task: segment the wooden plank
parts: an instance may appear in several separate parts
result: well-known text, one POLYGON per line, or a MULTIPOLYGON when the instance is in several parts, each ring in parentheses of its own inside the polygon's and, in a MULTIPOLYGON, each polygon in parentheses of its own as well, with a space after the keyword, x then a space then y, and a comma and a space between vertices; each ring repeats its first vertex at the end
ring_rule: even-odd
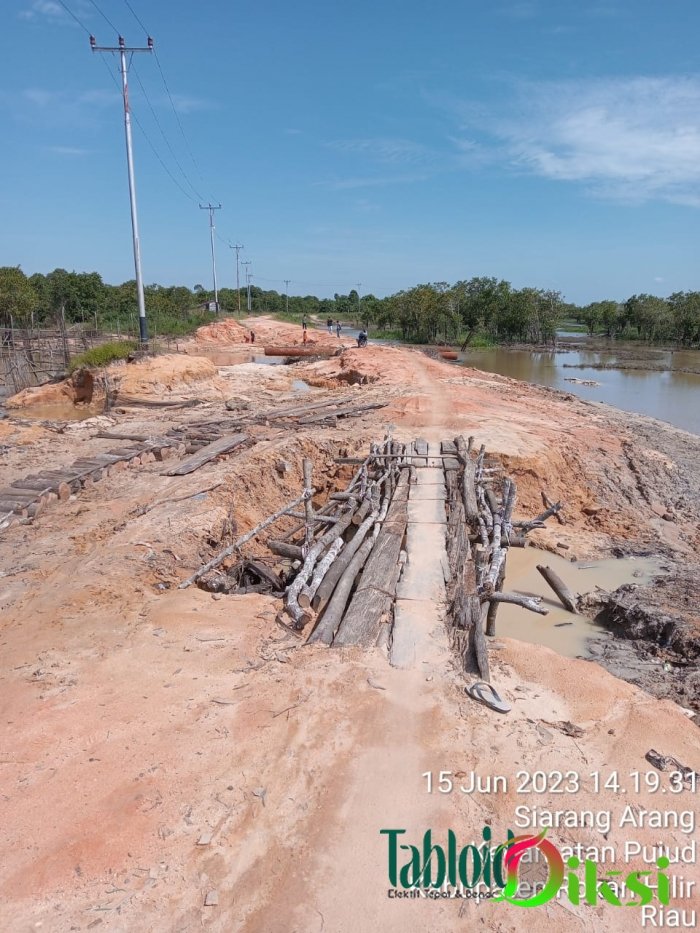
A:
POLYGON ((298 424, 303 425, 314 424, 332 416, 340 418, 345 417, 349 417, 361 414, 367 411, 378 409, 386 406, 388 402, 376 402, 363 405, 335 409, 332 411, 314 415, 299 419, 298 424))
POLYGON ((248 440, 249 436, 241 433, 224 437, 207 445, 197 452, 184 460, 176 467, 167 471, 163 475, 172 476, 185 475, 195 471, 218 456, 228 453, 248 440))

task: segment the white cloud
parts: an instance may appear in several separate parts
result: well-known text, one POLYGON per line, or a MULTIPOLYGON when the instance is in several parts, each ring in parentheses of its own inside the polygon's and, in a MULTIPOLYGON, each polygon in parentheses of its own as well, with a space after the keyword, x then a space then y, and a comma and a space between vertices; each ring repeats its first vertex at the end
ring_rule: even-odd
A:
POLYGON ((426 164, 435 160, 437 153, 425 146, 410 140, 398 138, 381 138, 373 138, 338 140, 327 143, 328 147, 343 153, 364 155, 377 162, 385 164, 426 164))
MULTIPOLYGON (((202 98, 180 94, 173 94, 172 99, 174 107, 179 113, 186 114, 194 112, 216 109, 217 105, 210 101, 202 98)), ((162 105, 168 104, 167 98, 163 98, 162 105)))
POLYGON ((462 110, 470 123, 476 120, 492 138, 489 148, 492 160, 505 161, 514 169, 554 180, 584 183, 592 193, 602 197, 634 201, 658 200, 700 206, 700 77, 648 77, 525 85, 516 96, 517 113, 476 118, 472 106, 462 110))
MULTIPOLYGON (((27 7, 18 13, 19 18, 30 21, 44 20, 56 24, 78 26, 76 22, 56 0, 34 0, 27 7)), ((84 0, 72 0, 71 6, 74 13, 81 19, 90 17, 92 11, 84 0)))
POLYGON ((91 154, 91 150, 78 147, 55 145, 50 147, 49 146, 49 151, 57 155, 72 157, 80 157, 91 154))

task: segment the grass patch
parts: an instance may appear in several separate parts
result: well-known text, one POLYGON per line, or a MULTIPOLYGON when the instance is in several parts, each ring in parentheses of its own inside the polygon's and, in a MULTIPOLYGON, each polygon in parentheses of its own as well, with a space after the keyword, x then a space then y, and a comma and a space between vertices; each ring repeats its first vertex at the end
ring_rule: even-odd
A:
POLYGON ((471 337, 464 350, 479 349, 492 349, 500 344, 489 335, 481 333, 476 333, 471 337))
POLYGON ((112 341, 93 348, 73 358, 70 363, 69 370, 70 374, 81 367, 104 367, 115 361, 126 359, 136 347, 136 343, 131 341, 112 341))

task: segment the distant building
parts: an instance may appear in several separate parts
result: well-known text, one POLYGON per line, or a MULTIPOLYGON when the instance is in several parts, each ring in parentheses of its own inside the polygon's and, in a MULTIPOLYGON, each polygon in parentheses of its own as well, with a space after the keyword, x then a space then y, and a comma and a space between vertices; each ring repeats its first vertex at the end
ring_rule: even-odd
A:
POLYGON ((218 307, 216 301, 207 301, 202 303, 200 307, 204 311, 215 314, 219 313, 218 312, 218 307))

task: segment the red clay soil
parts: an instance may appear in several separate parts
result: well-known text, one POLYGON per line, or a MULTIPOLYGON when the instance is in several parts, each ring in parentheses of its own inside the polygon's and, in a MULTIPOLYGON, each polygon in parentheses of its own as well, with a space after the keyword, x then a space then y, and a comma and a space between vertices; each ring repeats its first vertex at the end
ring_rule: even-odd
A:
MULTIPOLYGON (((0 617, 3 663, 0 675, 3 862, 0 871, 0 920, 3 931, 71 930, 281 933, 392 931, 535 930, 639 930, 640 910, 572 904, 564 899, 532 911, 490 902, 388 899, 386 828, 404 828, 415 845, 429 827, 436 842, 452 827, 463 843, 480 838, 485 823, 499 840, 515 825, 515 806, 611 812, 611 830, 563 828, 548 831, 557 844, 613 845, 621 853, 627 840, 685 846, 697 833, 619 826, 625 806, 693 810, 693 797, 631 793, 629 772, 653 770, 644 755, 652 748, 700 771, 699 732, 676 703, 652 696, 589 661, 564 659, 545 648, 500 638, 491 648, 493 680, 514 709, 504 717, 466 698, 463 675, 449 662, 413 671, 393 670, 379 650, 307 648, 273 621, 280 604, 268 596, 218 596, 177 584, 224 545, 299 492, 302 457, 311 455, 326 490, 341 481, 334 455, 363 450, 390 425, 397 438, 473 436, 503 461, 518 483, 517 519, 541 510, 541 490, 566 501, 566 523, 533 534, 544 547, 567 543, 578 557, 608 554, 615 545, 662 554, 675 565, 698 569, 697 460, 700 438, 559 393, 429 359, 413 350, 370 347, 317 363, 289 367, 233 366, 201 387, 204 404, 193 410, 112 413, 113 430, 157 433, 189 421, 227 418, 223 398, 241 397, 260 407, 296 397, 293 379, 390 404, 336 428, 285 431, 259 428, 257 444, 234 458, 212 463, 187 477, 165 478, 158 463, 116 474, 79 496, 45 511, 34 524, 15 525, 0 536, 0 617), (422 775, 429 770, 508 777, 506 793, 428 795, 422 775), (518 794, 515 773, 520 770, 579 771, 583 786, 574 796, 518 794), (629 794, 594 791, 590 773, 618 771, 629 794), (292 466, 282 477, 273 466, 281 458, 292 466), (213 891, 218 905, 204 906, 213 891)), ((9 479, 109 447, 95 429, 1 423, 0 454, 9 479)), ((697 605, 681 606, 677 592, 667 597, 689 627, 697 622, 697 605)), ((259 323, 289 341, 289 325, 259 323)), ((697 866, 685 866, 679 874, 697 879, 697 866)), ((671 906, 697 907, 697 898, 671 906)))

